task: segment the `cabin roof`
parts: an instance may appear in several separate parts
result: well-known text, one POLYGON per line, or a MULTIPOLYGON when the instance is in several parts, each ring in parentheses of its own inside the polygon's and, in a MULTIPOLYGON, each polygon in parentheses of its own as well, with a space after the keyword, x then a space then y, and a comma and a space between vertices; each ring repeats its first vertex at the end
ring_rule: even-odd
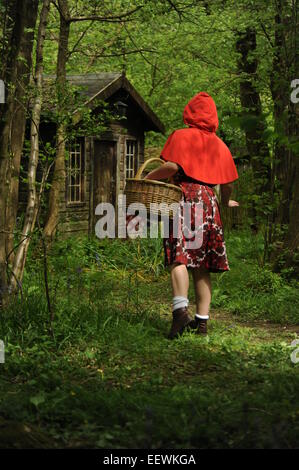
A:
MULTIPOLYGON (((80 87, 80 93, 86 97, 85 105, 90 107, 97 106, 97 100, 107 100, 120 90, 126 91, 140 111, 143 116, 146 123, 146 130, 152 130, 158 132, 165 133, 165 127, 158 117, 137 91, 129 81, 124 74, 115 72, 102 73, 85 74, 67 75, 68 82, 72 85, 80 87)), ((46 78, 56 78, 47 76, 46 78)))
POLYGON ((115 81, 122 77, 121 73, 114 72, 108 73, 77 74, 75 75, 67 75, 67 79, 71 84, 82 88, 82 94, 86 95, 87 98, 92 99, 97 94, 115 81))

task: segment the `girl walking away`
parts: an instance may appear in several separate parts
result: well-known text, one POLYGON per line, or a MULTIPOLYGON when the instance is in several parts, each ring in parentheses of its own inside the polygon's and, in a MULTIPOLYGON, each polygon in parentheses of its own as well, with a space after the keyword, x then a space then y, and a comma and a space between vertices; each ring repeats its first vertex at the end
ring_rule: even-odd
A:
POLYGON ((164 239, 165 265, 170 267, 173 296, 173 302, 172 306, 173 316, 169 339, 173 339, 181 335, 186 327, 194 329, 197 334, 206 334, 212 293, 210 273, 228 271, 229 267, 218 200, 212 187, 220 184, 221 202, 224 206, 235 207, 239 205, 236 201, 230 200, 232 189, 232 183, 239 177, 231 154, 227 146, 216 134, 218 126, 218 117, 215 102, 207 93, 201 92, 191 99, 184 110, 183 119, 188 128, 177 130, 170 135, 162 151, 161 156, 165 162, 161 167, 149 173, 146 178, 156 180, 171 178, 173 182, 181 187, 183 195, 179 219, 173 219, 180 224, 183 229, 173 231, 174 227, 170 227, 169 237, 164 239), (196 297, 196 314, 194 320, 188 313, 188 299, 189 281, 188 268, 192 273, 196 297), (183 203, 187 203, 191 209, 191 225, 190 238, 186 229, 187 222, 184 218, 183 203), (195 210, 200 203, 201 211, 195 210))

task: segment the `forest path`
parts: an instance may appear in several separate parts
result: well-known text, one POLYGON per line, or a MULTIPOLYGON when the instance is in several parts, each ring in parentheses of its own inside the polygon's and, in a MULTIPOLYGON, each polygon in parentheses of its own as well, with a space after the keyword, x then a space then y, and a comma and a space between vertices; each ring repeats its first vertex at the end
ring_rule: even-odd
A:
POLYGON ((211 319, 216 321, 223 322, 223 324, 227 324, 229 328, 237 325, 243 328, 250 328, 255 330, 256 332, 261 331, 261 337, 265 337, 265 330, 268 332, 269 338, 280 337, 278 336, 285 337, 294 336, 293 333, 299 334, 299 325, 280 324, 271 322, 265 320, 259 321, 257 320, 253 321, 251 320, 247 321, 241 320, 237 317, 229 312, 228 311, 215 309, 211 311, 211 319))

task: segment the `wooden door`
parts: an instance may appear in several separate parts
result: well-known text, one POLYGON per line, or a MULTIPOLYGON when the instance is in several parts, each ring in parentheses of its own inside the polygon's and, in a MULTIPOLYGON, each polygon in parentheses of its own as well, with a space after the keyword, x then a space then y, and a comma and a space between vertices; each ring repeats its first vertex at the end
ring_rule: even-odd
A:
POLYGON ((94 182, 94 210, 99 203, 104 202, 112 203, 115 207, 116 197, 116 142, 95 140, 94 143, 94 176, 93 174, 94 182))

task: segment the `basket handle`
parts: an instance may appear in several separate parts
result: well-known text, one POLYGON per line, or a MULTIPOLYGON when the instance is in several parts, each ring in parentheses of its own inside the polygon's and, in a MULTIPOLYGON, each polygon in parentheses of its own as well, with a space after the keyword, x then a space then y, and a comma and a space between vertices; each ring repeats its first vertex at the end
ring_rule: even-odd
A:
POLYGON ((154 157, 147 160, 141 165, 136 174, 135 179, 136 179, 140 180, 141 178, 142 173, 149 163, 151 163, 155 161, 160 163, 161 165, 165 163, 164 162, 162 159, 154 157))

